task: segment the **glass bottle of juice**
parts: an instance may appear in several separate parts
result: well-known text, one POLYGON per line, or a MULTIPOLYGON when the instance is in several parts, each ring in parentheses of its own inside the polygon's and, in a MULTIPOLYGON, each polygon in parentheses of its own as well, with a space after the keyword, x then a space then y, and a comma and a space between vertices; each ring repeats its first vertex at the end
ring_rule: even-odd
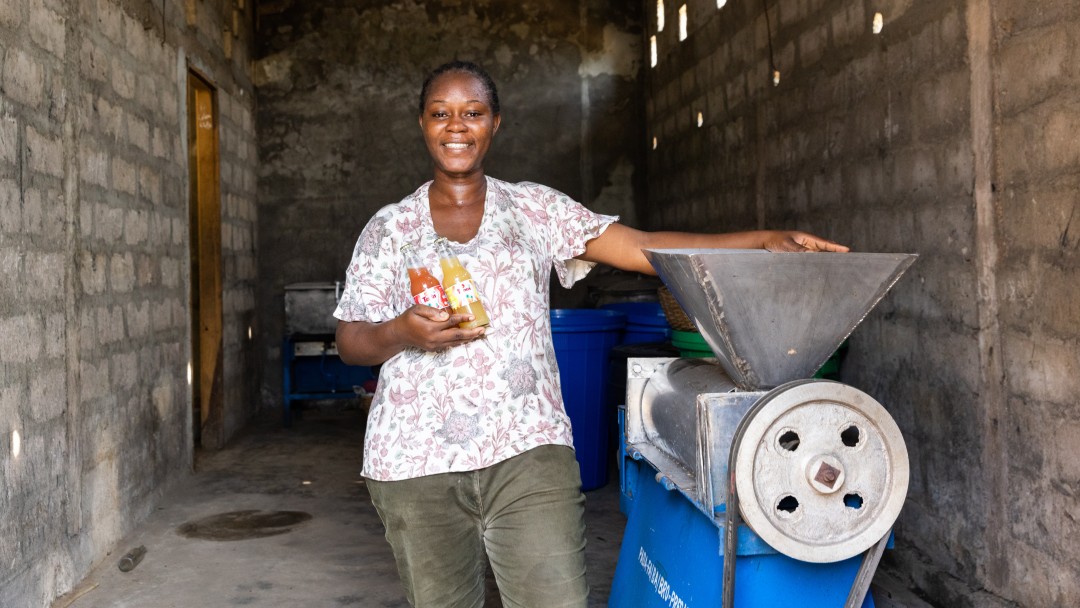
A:
POLYGON ((480 300, 478 291, 469 273, 450 249, 448 241, 445 237, 441 237, 434 241, 440 258, 440 264, 443 275, 442 283, 451 307, 455 314, 470 314, 474 316, 474 321, 460 323, 459 327, 466 329, 489 325, 489 318, 487 312, 480 300))
POLYGON ((411 244, 406 243, 401 246, 400 250, 404 256, 410 281, 410 288, 413 299, 417 304, 424 305, 437 309, 449 311, 450 307, 446 294, 442 285, 431 273, 429 269, 425 266, 411 244))

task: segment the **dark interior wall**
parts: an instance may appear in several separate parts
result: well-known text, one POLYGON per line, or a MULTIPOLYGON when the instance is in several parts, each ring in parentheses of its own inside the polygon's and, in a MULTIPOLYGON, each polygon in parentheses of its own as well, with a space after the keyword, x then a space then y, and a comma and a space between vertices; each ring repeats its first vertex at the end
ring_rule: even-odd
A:
POLYGON ((897 527, 897 549, 887 553, 886 566, 904 575, 937 606, 1074 606, 1080 597, 1080 554, 1076 544, 1080 463, 1073 448, 1080 439, 1077 407, 1080 329, 1076 230, 1071 228, 1080 184, 1080 84, 1080 5, 1068 2, 852 0, 825 2, 737 0, 718 10, 715 0, 690 0, 688 40, 677 40, 677 2, 666 1, 666 28, 657 34, 656 0, 644 1, 645 36, 658 35, 659 63, 644 70, 648 139, 658 143, 648 157, 648 209, 642 214, 647 227, 730 229, 781 227, 813 230, 864 251, 917 252, 921 258, 854 335, 842 370, 844 381, 875 396, 900 423, 912 459, 909 497, 897 527), (769 34, 781 82, 775 87, 770 80, 769 34), (872 32, 874 13, 882 12, 883 30, 872 32))
POLYGON ((499 89, 503 121, 485 166, 489 175, 510 181, 537 181, 562 190, 599 211, 633 217, 641 191, 640 29, 637 6, 586 0, 475 0, 387 1, 325 0, 266 4, 260 11, 256 73, 258 96, 260 242, 259 337, 267 357, 263 364, 262 401, 271 408, 281 403, 280 340, 283 332, 282 287, 293 282, 341 280, 359 232, 377 208, 398 201, 432 176, 418 125, 418 93, 425 75, 437 65, 455 58, 476 61, 491 73, 499 89))

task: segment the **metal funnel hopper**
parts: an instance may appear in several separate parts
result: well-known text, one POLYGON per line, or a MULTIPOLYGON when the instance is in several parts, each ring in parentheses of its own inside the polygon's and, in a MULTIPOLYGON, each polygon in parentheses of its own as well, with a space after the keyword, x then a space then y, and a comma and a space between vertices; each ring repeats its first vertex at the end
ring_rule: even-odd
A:
POLYGON ((734 383, 743 390, 759 390, 775 387, 789 381, 810 377, 820 368, 917 258, 915 254, 863 253, 774 253, 758 250, 693 249, 644 250, 645 255, 695 325, 734 383))

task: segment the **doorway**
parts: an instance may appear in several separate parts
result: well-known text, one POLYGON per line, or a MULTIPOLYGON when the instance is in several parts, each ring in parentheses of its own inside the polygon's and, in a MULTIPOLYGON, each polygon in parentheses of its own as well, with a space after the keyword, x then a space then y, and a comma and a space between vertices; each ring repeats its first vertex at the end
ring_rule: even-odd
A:
POLYGON ((194 71, 189 71, 187 90, 188 111, 190 276, 192 345, 192 420, 196 445, 213 448, 219 447, 223 441, 223 383, 222 360, 223 347, 220 164, 218 141, 218 121, 215 88, 194 71))

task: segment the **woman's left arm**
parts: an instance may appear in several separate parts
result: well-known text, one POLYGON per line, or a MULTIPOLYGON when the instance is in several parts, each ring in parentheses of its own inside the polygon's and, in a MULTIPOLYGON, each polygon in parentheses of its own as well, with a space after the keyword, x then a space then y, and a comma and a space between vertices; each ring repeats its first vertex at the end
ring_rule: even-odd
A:
POLYGON ((602 263, 624 270, 656 275, 641 249, 709 249, 713 248, 730 249, 763 249, 776 252, 847 252, 849 247, 800 231, 774 231, 770 230, 715 234, 672 232, 645 232, 613 222, 602 234, 586 243, 586 250, 579 258, 587 261, 602 263))

